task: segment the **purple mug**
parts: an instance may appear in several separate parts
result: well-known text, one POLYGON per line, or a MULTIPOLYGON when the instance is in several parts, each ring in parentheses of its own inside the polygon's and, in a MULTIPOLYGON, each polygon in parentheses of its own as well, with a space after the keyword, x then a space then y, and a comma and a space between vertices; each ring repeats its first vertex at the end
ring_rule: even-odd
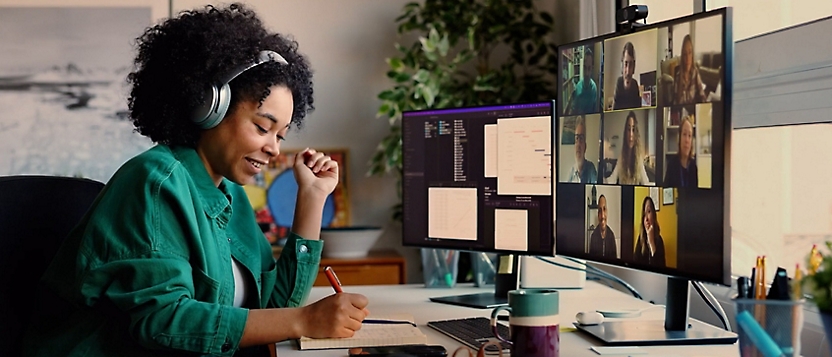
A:
POLYGON ((491 315, 491 326, 496 338, 511 345, 511 357, 559 357, 559 302, 558 291, 551 289, 523 289, 508 291, 508 306, 501 306, 494 309, 491 315), (499 334, 496 327, 498 313, 503 310, 509 310, 510 340, 499 334))

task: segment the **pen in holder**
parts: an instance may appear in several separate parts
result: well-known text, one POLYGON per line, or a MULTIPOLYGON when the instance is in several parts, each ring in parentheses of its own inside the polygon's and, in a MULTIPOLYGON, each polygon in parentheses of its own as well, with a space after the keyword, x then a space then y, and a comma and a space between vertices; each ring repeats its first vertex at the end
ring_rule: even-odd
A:
POLYGON ((471 252, 471 267, 473 275, 474 286, 478 287, 489 286, 493 286, 495 282, 497 262, 498 255, 495 253, 471 252))
POLYGON ((800 356, 800 339, 803 323, 803 300, 781 300, 735 299, 737 327, 741 357, 800 356))
POLYGON ((425 286, 429 288, 449 288, 455 286, 458 270, 457 266, 459 258, 459 252, 454 250, 434 249, 423 248, 421 251, 421 256, 425 286))

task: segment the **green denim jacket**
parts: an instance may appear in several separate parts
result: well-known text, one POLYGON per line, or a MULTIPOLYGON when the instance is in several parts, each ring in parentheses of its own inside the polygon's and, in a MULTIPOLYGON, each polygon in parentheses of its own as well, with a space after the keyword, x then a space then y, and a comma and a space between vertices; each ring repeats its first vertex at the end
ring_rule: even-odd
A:
POLYGON ((201 355, 232 356, 237 350, 250 308, 297 307, 305 302, 317 273, 323 242, 303 239, 292 233, 277 262, 273 258, 271 248, 256 224, 252 209, 242 187, 226 180, 217 189, 196 152, 190 148, 159 145, 126 162, 107 184, 90 210, 64 243, 43 277, 43 299, 24 341, 27 356, 134 356, 201 355), (257 287, 249 289, 249 298, 245 308, 233 307, 234 283, 231 265, 232 256, 244 266, 243 275, 257 287))

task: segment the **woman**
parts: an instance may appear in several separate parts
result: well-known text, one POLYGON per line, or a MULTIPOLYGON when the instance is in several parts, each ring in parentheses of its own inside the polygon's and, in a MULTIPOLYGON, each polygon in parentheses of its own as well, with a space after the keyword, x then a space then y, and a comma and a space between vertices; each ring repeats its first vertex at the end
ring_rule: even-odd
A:
POLYGON ((638 121, 634 111, 630 111, 627 116, 623 134, 624 142, 622 146, 621 153, 611 175, 605 180, 609 184, 642 185, 646 185, 650 184, 643 161, 643 157, 640 141, 640 136, 638 128, 638 121))
POLYGON ((673 95, 673 105, 701 103, 706 97, 704 91, 704 87, 697 67, 694 62, 693 44, 689 34, 683 38, 681 61, 680 65, 675 68, 674 72, 673 95))
POLYGON ((79 226, 72 232, 43 276, 44 306, 62 306, 61 313, 35 316, 26 340, 26 356, 99 356, 268 355, 275 342, 300 337, 351 337, 367 314, 367 298, 354 294, 336 294, 302 307, 317 273, 322 243, 319 238, 323 204, 338 182, 338 165, 324 154, 308 148, 295 157, 293 171, 299 186, 293 228, 279 259, 275 262, 269 245, 256 224, 251 206, 241 185, 251 183, 264 165, 275 159, 291 124, 299 126, 313 106, 311 73, 307 59, 297 51, 298 43, 267 30, 254 12, 239 4, 223 8, 210 7, 182 13, 148 29, 137 40, 138 54, 128 80, 132 86, 129 105, 131 119, 137 131, 158 145, 128 161, 115 173, 79 226), (202 126, 202 112, 216 96, 208 89, 230 79, 230 106, 218 123, 202 126), (263 63, 255 62, 261 51, 273 51, 263 63), (227 77, 251 65, 234 79, 227 77))
POLYGON ((698 172, 694 155, 693 134, 693 125, 690 120, 690 117, 685 116, 680 124, 679 129, 678 154, 668 160, 668 165, 664 180, 664 185, 671 187, 698 187, 698 172))
POLYGON ((635 252, 635 262, 658 267, 666 267, 665 253, 665 249, 660 232, 660 227, 656 215, 654 203, 651 197, 647 196, 643 201, 642 210, 643 215, 640 233, 636 243, 635 252))
POLYGON ((622 54, 622 76, 617 79, 614 95, 614 105, 613 109, 619 109, 636 108, 641 107, 641 99, 639 85, 637 81, 633 76, 636 63, 636 58, 634 46, 631 42, 627 42, 624 46, 622 54))

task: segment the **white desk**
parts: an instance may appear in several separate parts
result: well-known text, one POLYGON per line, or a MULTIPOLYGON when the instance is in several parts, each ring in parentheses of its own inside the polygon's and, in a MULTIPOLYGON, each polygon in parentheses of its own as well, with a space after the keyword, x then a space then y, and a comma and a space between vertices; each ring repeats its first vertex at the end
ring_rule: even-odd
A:
MULTIPOLYGON (((422 285, 403 285, 345 286, 345 291, 363 294, 371 301, 368 308, 372 314, 384 314, 400 312, 412 314, 419 326, 420 330, 428 336, 429 343, 444 345, 450 354, 462 344, 426 326, 428 321, 477 316, 490 317, 491 309, 474 309, 430 302, 429 297, 485 292, 490 290, 468 287, 459 287, 452 289, 427 289, 422 285)), ((560 306, 561 326, 570 327, 577 312, 604 308, 617 309, 638 309, 651 306, 650 304, 601 284, 589 281, 583 290, 560 290, 560 306)), ((644 347, 650 354, 642 356, 739 356, 738 345, 676 346, 666 346, 644 347)), ((599 356, 588 348, 594 345, 599 345, 599 341, 581 332, 569 332, 561 331, 560 355, 564 357, 599 356)), ((304 351, 298 351, 295 342, 288 341, 277 344, 278 357, 297 356, 347 356, 347 349, 304 351)), ((333 293, 330 287, 314 287, 308 301, 315 301, 333 293)), ((664 320, 664 310, 659 307, 644 312, 641 319, 664 320)))

